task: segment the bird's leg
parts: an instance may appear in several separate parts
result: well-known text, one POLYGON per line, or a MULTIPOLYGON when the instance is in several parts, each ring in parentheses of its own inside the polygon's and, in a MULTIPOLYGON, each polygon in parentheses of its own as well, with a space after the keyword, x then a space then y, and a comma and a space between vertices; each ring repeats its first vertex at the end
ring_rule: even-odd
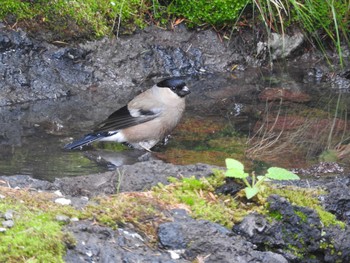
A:
POLYGON ((141 148, 142 148, 147 151, 151 153, 153 152, 145 146, 144 146, 140 144, 141 148))
POLYGON ((139 142, 138 145, 143 149, 149 152, 153 152, 150 149, 159 141, 154 140, 150 140, 150 141, 139 142))

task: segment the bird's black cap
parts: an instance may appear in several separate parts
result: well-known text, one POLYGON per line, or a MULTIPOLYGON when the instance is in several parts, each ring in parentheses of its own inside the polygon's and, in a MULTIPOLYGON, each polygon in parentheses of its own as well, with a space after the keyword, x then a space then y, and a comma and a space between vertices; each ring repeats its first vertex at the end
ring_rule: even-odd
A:
POLYGON ((168 78, 163 80, 158 83, 157 84, 158 87, 177 88, 181 88, 187 85, 185 83, 183 79, 183 78, 178 77, 174 77, 172 78, 168 78))

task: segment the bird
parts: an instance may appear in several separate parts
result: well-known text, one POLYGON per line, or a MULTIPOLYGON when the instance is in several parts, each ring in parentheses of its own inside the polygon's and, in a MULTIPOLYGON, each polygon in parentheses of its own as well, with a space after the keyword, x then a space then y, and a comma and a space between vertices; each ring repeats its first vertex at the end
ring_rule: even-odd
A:
POLYGON ((182 77, 170 77, 162 80, 149 89, 139 94, 125 105, 111 114, 107 119, 102 122, 90 133, 79 139, 65 145, 64 148, 69 150, 80 149, 84 146, 96 141, 113 141, 129 145, 136 149, 151 151, 156 144, 170 134, 180 121, 185 109, 185 97, 191 93, 182 77))

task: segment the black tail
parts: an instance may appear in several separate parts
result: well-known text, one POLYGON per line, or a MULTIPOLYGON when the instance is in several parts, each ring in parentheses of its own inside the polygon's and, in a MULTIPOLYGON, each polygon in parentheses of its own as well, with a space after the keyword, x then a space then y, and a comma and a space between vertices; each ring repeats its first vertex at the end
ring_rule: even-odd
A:
POLYGON ((99 134, 87 134, 81 139, 77 140, 65 145, 64 148, 69 150, 76 149, 80 147, 91 143, 101 138, 102 136, 99 134))

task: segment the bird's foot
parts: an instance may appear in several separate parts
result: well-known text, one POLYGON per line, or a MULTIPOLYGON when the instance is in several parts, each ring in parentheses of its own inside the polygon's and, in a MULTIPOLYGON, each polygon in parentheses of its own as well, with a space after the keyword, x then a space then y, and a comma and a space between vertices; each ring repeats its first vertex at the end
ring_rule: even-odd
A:
POLYGON ((139 147, 147 151, 152 153, 152 151, 150 149, 159 141, 153 140, 149 140, 151 141, 147 141, 139 142, 138 145, 139 147))

